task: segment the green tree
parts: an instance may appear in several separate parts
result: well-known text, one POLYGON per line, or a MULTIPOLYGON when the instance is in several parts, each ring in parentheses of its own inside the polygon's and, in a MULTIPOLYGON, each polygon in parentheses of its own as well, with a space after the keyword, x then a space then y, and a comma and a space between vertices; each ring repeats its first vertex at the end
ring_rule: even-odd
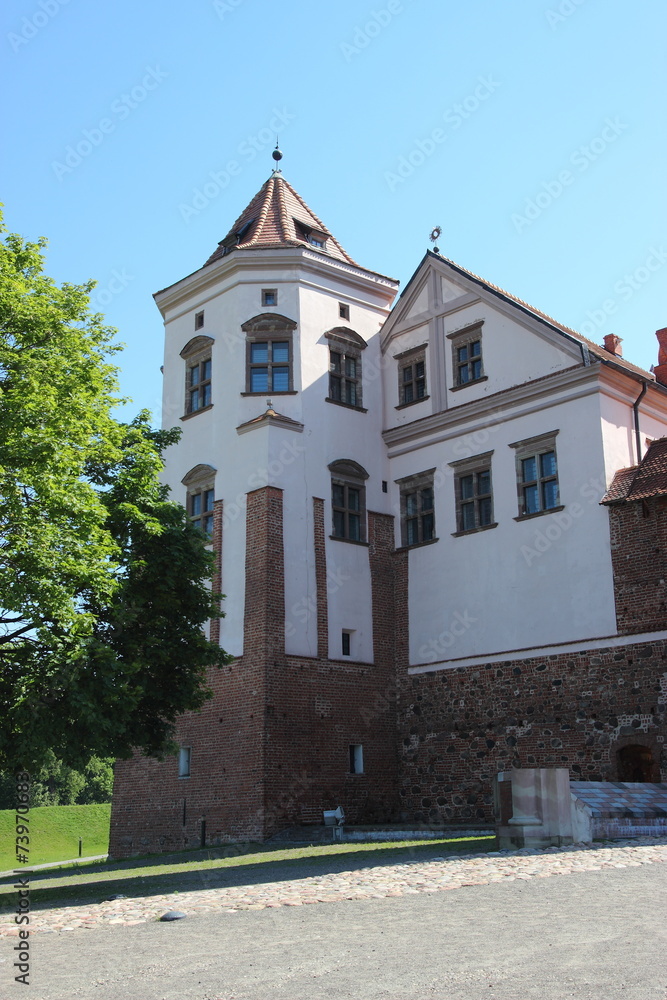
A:
POLYGON ((180 505, 170 502, 159 481, 162 449, 177 441, 179 431, 152 431, 145 412, 128 425, 114 419, 112 410, 118 402, 117 369, 109 363, 115 332, 89 311, 88 295, 94 284, 57 286, 43 271, 42 241, 33 245, 10 233, 0 245, 0 718, 0 769, 36 768, 47 759, 49 749, 69 767, 84 767, 91 757, 129 756, 134 747, 154 756, 170 752, 174 718, 184 711, 199 709, 208 695, 206 669, 228 661, 225 653, 203 636, 202 625, 219 610, 220 595, 211 593, 212 555, 180 505))
MULTIPOLYGON (((102 803, 111 802, 113 786, 113 760, 92 757, 81 772, 69 767, 55 757, 54 751, 48 750, 44 756, 44 762, 31 778, 31 803, 32 807, 43 806, 102 803)), ((16 780, 15 773, 0 773, 0 809, 13 809, 16 805, 16 780)))

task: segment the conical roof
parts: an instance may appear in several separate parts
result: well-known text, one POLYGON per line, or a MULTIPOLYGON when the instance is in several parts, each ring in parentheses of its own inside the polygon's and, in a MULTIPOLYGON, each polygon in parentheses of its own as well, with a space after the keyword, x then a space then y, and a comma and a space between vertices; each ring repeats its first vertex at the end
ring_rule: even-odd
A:
POLYGON ((241 214, 204 266, 210 264, 237 249, 248 250, 303 246, 357 267, 356 263, 278 170, 274 170, 271 176, 241 214))

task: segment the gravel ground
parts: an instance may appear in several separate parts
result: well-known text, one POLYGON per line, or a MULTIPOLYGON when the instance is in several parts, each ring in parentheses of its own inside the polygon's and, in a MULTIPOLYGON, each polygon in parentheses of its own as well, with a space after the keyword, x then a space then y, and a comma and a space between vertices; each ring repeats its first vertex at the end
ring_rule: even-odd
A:
MULTIPOLYGON (((35 911, 31 930, 30 996, 35 1000, 281 1000, 331 997, 376 1000, 507 1000, 667 1000, 666 912, 667 841, 646 839, 612 845, 475 855, 380 866, 295 879, 276 881, 101 903, 93 906, 35 911), (155 917, 175 907, 187 913, 187 920, 159 923, 155 917)), ((0 997, 19 995, 11 966, 14 935, 0 942, 0 997)))

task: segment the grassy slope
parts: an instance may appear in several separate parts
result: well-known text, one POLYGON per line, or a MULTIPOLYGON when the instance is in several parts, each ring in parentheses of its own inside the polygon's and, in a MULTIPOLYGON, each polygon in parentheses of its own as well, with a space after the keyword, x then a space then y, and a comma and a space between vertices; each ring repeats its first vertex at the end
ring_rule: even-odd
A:
MULTIPOLYGON (((110 804, 37 807, 30 810, 28 826, 30 830, 30 865, 72 859, 78 856, 78 836, 83 838, 83 855, 97 855, 106 853, 108 849, 110 814, 110 804)), ((15 825, 16 815, 13 810, 1 810, 0 815, 0 872, 16 867, 15 842, 15 825)))

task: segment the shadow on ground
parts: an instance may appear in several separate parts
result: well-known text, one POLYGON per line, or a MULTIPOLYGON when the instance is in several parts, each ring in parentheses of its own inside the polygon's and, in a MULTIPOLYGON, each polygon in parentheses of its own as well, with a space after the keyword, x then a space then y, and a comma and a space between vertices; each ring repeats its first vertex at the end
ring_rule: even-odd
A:
MULTIPOLYGON (((122 894, 131 898, 276 882, 400 864, 409 864, 453 854, 487 853, 495 848, 495 838, 459 842, 437 842, 400 848, 393 845, 374 845, 372 850, 357 850, 346 853, 283 859, 255 857, 264 845, 244 845, 242 852, 235 846, 169 855, 155 855, 147 858, 101 863, 64 870, 44 871, 31 877, 30 909, 77 906, 105 900, 113 895, 122 894), (186 870, 145 874, 147 868, 182 864, 186 870), (253 861, 246 864, 240 861, 232 867, 223 863, 229 858, 240 858, 243 854, 254 855, 253 861), (220 860, 222 864, 216 868, 215 860, 220 860)), ((13 912, 15 901, 12 878, 6 878, 0 886, 0 914, 13 912)))

